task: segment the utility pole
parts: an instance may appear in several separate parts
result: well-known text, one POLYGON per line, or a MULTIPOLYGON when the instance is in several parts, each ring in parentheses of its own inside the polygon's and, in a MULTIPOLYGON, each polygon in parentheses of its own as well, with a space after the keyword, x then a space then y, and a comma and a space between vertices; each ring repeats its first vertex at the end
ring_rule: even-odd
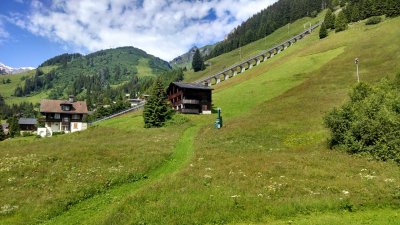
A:
POLYGON ((357 70, 357 78, 358 84, 360 82, 359 73, 359 58, 355 58, 355 62, 357 70))

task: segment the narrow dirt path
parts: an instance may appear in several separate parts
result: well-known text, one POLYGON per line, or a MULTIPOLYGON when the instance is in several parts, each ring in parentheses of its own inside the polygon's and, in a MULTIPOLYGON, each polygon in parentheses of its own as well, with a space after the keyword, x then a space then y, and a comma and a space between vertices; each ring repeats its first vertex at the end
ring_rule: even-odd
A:
POLYGON ((108 191, 81 202, 75 205, 70 209, 64 213, 48 221, 43 222, 43 224, 88 224, 95 223, 103 218, 123 201, 126 197, 135 193, 139 190, 148 186, 160 179, 176 172, 188 162, 193 154, 193 145, 194 139, 200 127, 199 125, 187 128, 176 144, 173 156, 170 160, 166 162, 160 167, 149 173, 148 177, 149 178, 132 183, 124 184, 108 191))

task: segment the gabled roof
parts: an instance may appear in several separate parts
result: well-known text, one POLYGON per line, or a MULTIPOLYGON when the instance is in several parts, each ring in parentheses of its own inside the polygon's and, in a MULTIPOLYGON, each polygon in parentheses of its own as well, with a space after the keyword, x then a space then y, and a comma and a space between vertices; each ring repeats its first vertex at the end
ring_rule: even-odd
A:
POLYGON ((213 89, 207 86, 201 85, 203 84, 191 83, 175 82, 170 83, 173 84, 179 87, 187 89, 191 89, 206 90, 213 90, 213 89))
POLYGON ((18 123, 20 125, 35 125, 37 124, 37 120, 34 118, 19 118, 18 123))
POLYGON ((68 102, 70 103, 67 103, 72 105, 72 107, 70 111, 66 111, 62 110, 61 105, 65 104, 67 102, 64 100, 54 100, 44 99, 41 101, 40 108, 40 112, 43 113, 56 113, 75 114, 88 114, 88 111, 86 102, 84 101, 68 102))

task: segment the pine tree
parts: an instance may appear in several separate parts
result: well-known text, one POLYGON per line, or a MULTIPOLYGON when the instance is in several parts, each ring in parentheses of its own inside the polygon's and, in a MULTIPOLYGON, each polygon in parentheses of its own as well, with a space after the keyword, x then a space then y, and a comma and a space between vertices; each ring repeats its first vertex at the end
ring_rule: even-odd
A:
POLYGON ((203 59, 200 53, 199 49, 196 49, 194 56, 193 55, 192 67, 195 73, 196 72, 197 72, 205 69, 205 67, 203 59))
POLYGON ((0 141, 2 141, 6 139, 6 136, 3 129, 3 127, 0 123, 0 141))
POLYGON ((172 109, 166 99, 166 94, 161 80, 159 77, 153 84, 151 94, 144 108, 143 114, 145 126, 145 128, 160 127, 164 125, 165 121, 171 118, 172 113, 172 109))
POLYGON ((347 23, 347 19, 344 13, 343 12, 342 10, 338 15, 336 19, 335 26, 335 30, 336 32, 340 32, 346 30, 348 26, 347 23))
POLYGON ((320 40, 321 39, 322 39, 328 36, 328 34, 325 23, 322 23, 319 33, 320 40))
POLYGON ((328 9, 327 13, 326 13, 324 21, 326 28, 327 29, 334 29, 335 27, 335 20, 336 18, 334 13, 332 13, 331 9, 328 9))
POLYGON ((18 123, 18 119, 16 117, 12 117, 7 120, 7 121, 9 124, 9 135, 12 137, 19 136, 20 132, 19 124, 18 123))

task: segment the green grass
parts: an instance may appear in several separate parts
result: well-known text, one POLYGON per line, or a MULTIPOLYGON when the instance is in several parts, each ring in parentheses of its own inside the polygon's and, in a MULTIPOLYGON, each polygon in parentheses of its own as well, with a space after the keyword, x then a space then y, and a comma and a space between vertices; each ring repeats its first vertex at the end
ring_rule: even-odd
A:
POLYGON ((348 222, 352 217, 368 222, 381 208, 389 214, 389 218, 379 217, 376 221, 389 224, 397 214, 387 208, 400 206, 400 173, 397 165, 389 162, 379 162, 363 157, 350 156, 342 152, 326 149, 327 130, 322 125, 322 115, 334 106, 339 105, 347 98, 348 91, 356 83, 354 61, 357 56, 362 59, 361 76, 363 81, 374 82, 388 75, 392 75, 399 71, 400 46, 394 43, 400 32, 396 27, 400 24, 400 18, 395 18, 371 29, 360 23, 350 26, 350 30, 339 34, 331 33, 327 40, 319 41, 317 32, 268 63, 259 66, 235 78, 215 86, 214 102, 215 106, 222 106, 225 126, 222 130, 216 130, 208 126, 201 129, 195 140, 195 154, 190 165, 159 184, 150 186, 144 191, 131 196, 108 219, 97 223, 110 224, 110 219, 133 224, 180 224, 267 223, 271 221, 287 221, 294 217, 307 224, 307 215, 322 214, 326 216, 312 218, 313 223, 330 220, 337 221, 341 219, 343 211, 351 211, 357 214, 346 213, 348 222), (292 67, 302 69, 297 73, 291 71, 292 67))
POLYGON ((193 69, 185 73, 185 80, 191 82, 197 80, 206 75, 211 75, 215 73, 219 72, 230 66, 235 64, 272 47, 305 30, 304 24, 312 23, 313 24, 317 22, 322 19, 324 14, 322 12, 318 17, 314 18, 304 18, 291 23, 289 29, 287 25, 277 30, 270 35, 264 38, 244 46, 240 49, 241 50, 237 49, 219 56, 206 61, 212 64, 208 66, 206 70, 194 73, 193 69), (240 51, 242 56, 240 59, 240 51))
MULTIPOLYGON (((0 81, 3 79, 10 79, 12 83, 6 84, 4 84, 0 83, 0 93, 4 98, 7 104, 11 105, 14 104, 18 104, 22 102, 26 102, 39 103, 41 99, 47 97, 47 93, 46 92, 42 92, 26 97, 17 97, 13 96, 14 94, 15 89, 19 86, 23 86, 25 82, 20 79, 26 76, 27 77, 31 77, 35 74, 35 70, 31 70, 23 73, 11 75, 8 75, 0 76, 0 81)), ((42 71, 46 73, 57 67, 54 66, 48 66, 44 67, 41 67, 42 71)))
MULTIPOLYGON (((140 112, 106 121, 84 132, 41 140, 34 138, 0 142, 0 179, 1 185, 0 202, 11 210, 7 215, 0 215, 0 224, 20 224, 44 222, 50 224, 274 224, 291 223, 298 224, 355 224, 359 223, 386 224, 396 224, 399 216, 396 210, 400 205, 400 173, 398 165, 390 162, 381 162, 328 149, 326 141, 329 135, 322 123, 322 116, 333 107, 341 104, 346 100, 348 92, 356 83, 354 57, 360 57, 361 80, 373 83, 387 75, 391 76, 400 70, 400 46, 396 41, 400 34, 400 18, 395 18, 374 26, 366 26, 362 23, 353 24, 348 31, 336 34, 332 33, 325 40, 318 40, 318 31, 282 53, 262 64, 214 87, 214 107, 222 107, 224 126, 220 131, 213 128, 214 116, 177 116, 169 126, 159 129, 143 129, 143 121, 140 112)), ((228 60, 231 55, 221 55, 219 61, 228 60)))
POLYGON ((78 203, 101 193, 107 193, 111 189, 117 193, 138 180, 150 180, 154 170, 163 166, 168 160, 173 158, 174 146, 177 141, 189 124, 175 125, 158 129, 143 129, 143 119, 136 113, 121 117, 114 120, 110 120, 96 127, 92 127, 87 131, 44 139, 24 138, 0 142, 0 162, 1 168, 0 172, 1 190, 0 195, 1 209, 0 218, 1 224, 24 224, 35 223, 53 218, 67 211, 78 203), (123 121, 127 125, 123 127, 117 125, 123 121), (10 212, 4 211, 5 207, 11 207, 10 212))
MULTIPOLYGON (((371 210, 355 212, 323 213, 325 214, 313 214, 305 216, 298 218, 295 217, 281 221, 272 221, 267 223, 273 225, 286 224, 307 225, 311 224, 328 225, 334 224, 339 225, 349 225, 368 224, 372 225, 381 224, 394 224, 392 225, 400 224, 400 212, 396 209, 379 209, 375 210, 371 210)), ((259 225, 264 224, 263 222, 259 225)))
POLYGON ((153 72, 152 68, 150 68, 149 63, 150 60, 145 58, 140 58, 139 61, 138 66, 137 64, 138 77, 151 76, 155 76, 155 74, 153 72))

